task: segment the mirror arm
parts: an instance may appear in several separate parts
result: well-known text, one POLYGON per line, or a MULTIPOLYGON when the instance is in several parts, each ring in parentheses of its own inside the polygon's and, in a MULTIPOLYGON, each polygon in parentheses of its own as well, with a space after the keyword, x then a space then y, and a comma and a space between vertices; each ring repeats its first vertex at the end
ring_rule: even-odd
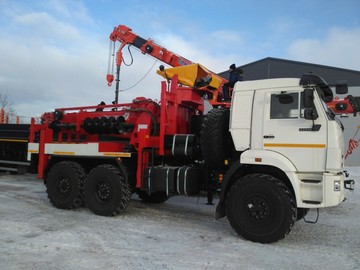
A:
POLYGON ((315 124, 315 123, 314 119, 313 122, 312 131, 319 131, 321 127, 321 125, 319 124, 315 124))

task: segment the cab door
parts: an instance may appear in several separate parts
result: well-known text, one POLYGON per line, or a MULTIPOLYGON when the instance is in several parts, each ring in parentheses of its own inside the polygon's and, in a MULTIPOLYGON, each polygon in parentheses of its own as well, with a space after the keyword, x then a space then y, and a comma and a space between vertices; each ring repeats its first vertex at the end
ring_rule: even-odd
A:
POLYGON ((326 162, 327 134, 327 128, 324 114, 319 113, 318 119, 314 120, 308 120, 304 118, 303 93, 300 89, 287 89, 279 91, 270 91, 265 93, 265 102, 263 136, 263 148, 269 151, 273 151, 284 156, 294 164, 298 171, 303 172, 307 172, 324 171, 326 162))

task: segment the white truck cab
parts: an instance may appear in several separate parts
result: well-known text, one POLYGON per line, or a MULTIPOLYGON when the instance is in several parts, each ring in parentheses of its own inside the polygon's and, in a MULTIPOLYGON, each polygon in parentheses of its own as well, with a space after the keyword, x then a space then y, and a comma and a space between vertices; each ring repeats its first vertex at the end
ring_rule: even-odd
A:
POLYGON ((261 242, 271 242, 279 240, 289 232, 295 221, 305 216, 309 208, 318 208, 336 206, 345 200, 345 187, 353 188, 354 180, 345 180, 347 175, 343 172, 344 158, 344 147, 342 126, 333 113, 326 105, 326 101, 332 99, 332 90, 319 76, 308 74, 299 79, 293 78, 272 79, 238 82, 234 88, 230 110, 230 119, 229 128, 235 149, 240 155, 239 159, 228 171, 222 184, 222 192, 217 210, 217 217, 227 216, 234 229, 241 235, 250 240, 261 242))
POLYGON ((243 151, 240 160, 241 164, 268 165, 277 167, 287 175, 294 189, 297 207, 312 208, 335 206, 344 200, 344 181, 343 166, 344 150, 343 135, 340 123, 336 121, 334 116, 320 97, 315 85, 311 86, 300 86, 300 79, 271 79, 238 83, 234 91, 231 110, 230 130, 236 151, 243 151), (316 119, 305 119, 304 92, 305 88, 313 93, 313 109, 317 115, 316 119))

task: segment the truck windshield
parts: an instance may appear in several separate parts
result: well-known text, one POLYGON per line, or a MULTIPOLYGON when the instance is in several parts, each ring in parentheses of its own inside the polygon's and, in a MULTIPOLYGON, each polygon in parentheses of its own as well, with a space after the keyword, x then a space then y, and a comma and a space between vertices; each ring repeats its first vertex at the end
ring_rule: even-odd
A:
POLYGON ((330 121, 331 120, 335 120, 335 115, 333 111, 329 108, 325 102, 321 99, 321 103, 330 121))
POLYGON ((322 88, 317 86, 316 89, 321 101, 322 106, 323 108, 326 113, 329 120, 335 120, 335 115, 333 111, 328 107, 326 103, 327 99, 329 99, 329 92, 325 98, 325 94, 322 88))
POLYGON ((329 120, 333 120, 336 121, 341 129, 344 130, 344 127, 342 123, 336 116, 334 112, 327 106, 326 102, 322 99, 321 98, 321 103, 327 116, 329 120))

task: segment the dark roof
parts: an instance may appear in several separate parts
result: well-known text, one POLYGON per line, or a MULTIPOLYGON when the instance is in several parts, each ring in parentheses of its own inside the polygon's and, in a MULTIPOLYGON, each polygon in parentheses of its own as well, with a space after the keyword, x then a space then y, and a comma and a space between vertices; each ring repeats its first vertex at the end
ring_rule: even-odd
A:
MULTIPOLYGON (((316 64, 269 57, 268 57, 263 59, 237 67, 243 70, 243 74, 244 80, 251 80, 271 78, 287 78, 291 77, 296 78, 300 78, 303 74, 311 72, 312 73, 321 76, 329 84, 334 84, 338 81, 346 80, 349 86, 360 86, 360 71, 316 64)), ((228 70, 220 73, 218 74, 224 78, 228 78, 228 70)))

